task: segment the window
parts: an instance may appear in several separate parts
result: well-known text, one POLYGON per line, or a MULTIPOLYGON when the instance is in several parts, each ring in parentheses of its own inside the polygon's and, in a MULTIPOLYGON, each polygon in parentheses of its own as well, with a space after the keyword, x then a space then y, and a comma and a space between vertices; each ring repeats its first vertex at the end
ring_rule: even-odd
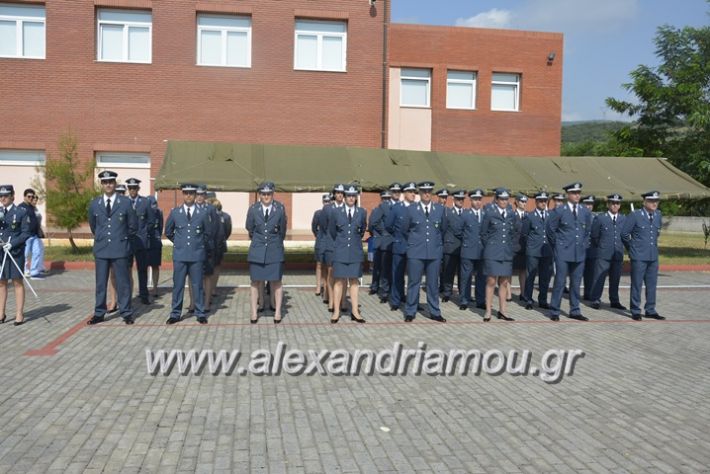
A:
POLYGON ((519 111, 519 94, 520 74, 498 73, 493 73, 492 84, 491 110, 504 111, 519 111))
POLYGON ((28 166, 44 166, 46 159, 44 151, 34 150, 0 150, 0 165, 5 166, 5 165, 28 166))
POLYGON ((45 59, 45 10, 44 6, 0 4, 0 57, 14 57, 40 59, 45 59))
POLYGON ((430 101, 430 94, 431 72, 429 69, 401 69, 401 82, 400 105, 407 107, 429 107, 430 101))
POLYGON ((346 72, 347 30, 346 22, 338 22, 297 20, 295 31, 294 68, 302 70, 312 70, 342 72, 346 72))
POLYGON ((247 17, 206 15, 198 14, 197 57, 197 65, 237 67, 251 67, 251 19, 247 17))
POLYGON ((152 17, 150 12, 146 11, 114 10, 108 10, 100 9, 98 13, 98 31, 97 52, 99 61, 150 63, 152 58, 151 50, 152 46, 151 38, 152 34, 152 17))
POLYGON ((150 157, 148 154, 132 153, 124 153, 102 152, 96 154, 96 162, 97 168, 145 168, 150 169, 150 157))
POLYGON ((452 109, 466 109, 471 110, 475 109, 476 87, 476 73, 463 71, 448 71, 447 78, 447 108, 452 109))

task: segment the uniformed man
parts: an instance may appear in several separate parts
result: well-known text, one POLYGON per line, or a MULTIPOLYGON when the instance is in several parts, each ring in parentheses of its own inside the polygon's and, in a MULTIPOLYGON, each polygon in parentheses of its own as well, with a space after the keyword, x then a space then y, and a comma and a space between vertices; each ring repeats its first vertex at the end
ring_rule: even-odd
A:
POLYGON ((324 259, 323 238, 327 230, 322 227, 322 219, 321 215, 324 211, 331 201, 330 193, 322 194, 322 208, 315 211, 312 218, 311 229, 315 239, 314 250, 314 254, 316 265, 316 288, 315 295, 327 298, 327 284, 324 285, 325 278, 323 278, 322 273, 324 266, 324 259))
MULTIPOLYGON (((582 299, 586 301, 593 301, 594 271, 595 273, 597 254, 597 249, 594 242, 591 238, 591 232, 590 234, 590 242, 586 254, 585 265, 583 279, 584 287, 582 299)), ((581 201, 584 206, 589 210, 592 215, 592 227, 594 226, 594 222, 596 219, 596 214, 594 213, 595 195, 589 195, 583 197, 581 201)))
POLYGON ((362 241, 366 229, 367 217, 365 209, 356 206, 359 190, 353 185, 348 185, 345 189, 345 205, 331 213, 328 231, 334 242, 333 269, 333 275, 335 280, 334 291, 334 313, 330 323, 337 323, 340 318, 340 309, 343 305, 343 296, 349 282, 349 293, 351 304, 351 320, 361 323, 366 323, 359 311, 358 299, 359 283, 358 279, 362 276, 362 267, 364 256, 362 241))
MULTIPOLYGON (((333 314, 335 310, 333 306, 334 285, 333 268, 334 243, 329 233, 326 230, 326 235, 324 239, 325 257, 328 270, 327 282, 329 299, 328 302, 328 309, 333 314)), ((344 204, 344 196, 345 186, 342 184, 336 184, 333 189, 333 200, 322 215, 324 220, 322 224, 324 229, 328 229, 332 213, 340 209, 344 204)), ((340 307, 341 311, 345 311, 344 307, 340 307)))
POLYGON ((215 294, 217 288, 222 266, 223 259, 227 252, 227 242, 231 235, 232 231, 232 222, 231 217, 228 213, 224 211, 221 203, 215 196, 207 201, 214 206, 217 216, 217 230, 216 235, 219 237, 215 239, 216 245, 214 256, 214 271, 211 280, 211 286, 215 294))
MULTIPOLYGON (((256 324, 259 295, 263 290, 264 283, 268 281, 274 300, 274 324, 279 324, 282 319, 282 312, 283 292, 282 281, 285 259, 285 251, 284 244, 287 228, 287 219, 286 210, 282 203, 273 199, 275 184, 271 182, 264 182, 259 187, 259 201, 250 207, 247 213, 245 227, 249 234, 251 241, 247 258, 251 282, 251 323, 256 324)), ((261 300, 265 307, 265 297, 261 300)))
POLYGON ((411 322, 415 318, 419 302, 419 295, 422 278, 426 274, 426 292, 429 317, 433 320, 441 322, 447 322, 441 315, 439 303, 438 281, 443 250, 443 235, 446 231, 446 222, 444 216, 444 205, 433 203, 431 199, 434 183, 430 181, 424 181, 417 185, 420 195, 420 202, 407 207, 401 224, 407 236, 407 299, 405 311, 405 322, 411 322))
POLYGON ((372 278, 369 290, 370 295, 378 294, 380 289, 380 285, 382 266, 382 252, 381 248, 384 228, 384 207, 389 207, 391 200, 391 194, 389 190, 385 190, 380 193, 381 203, 371 211, 367 229, 371 236, 373 249, 372 278))
POLYGON ((437 200, 438 204, 439 204, 445 207, 447 206, 447 202, 449 195, 448 190, 444 188, 437 191, 436 192, 437 200))
POLYGON ((621 237, 621 231, 624 224, 625 216, 619 212, 623 197, 617 193, 607 196, 607 212, 596 216, 592 224, 591 238, 592 246, 596 249, 597 255, 594 271, 591 296, 593 309, 600 309, 601 303, 601 297, 607 275, 609 276, 609 297, 612 308, 626 310, 619 300, 619 286, 623 263, 624 247, 621 237))
MULTIPOLYGON (((520 241, 515 244, 516 250, 513 261, 513 272, 517 275, 519 283, 519 289, 520 293, 518 297, 519 301, 524 304, 523 296, 526 283, 526 262, 525 245, 520 241)), ((515 210, 515 215, 519 221, 518 226, 521 230, 527 218, 526 208, 528 200, 528 196, 522 193, 518 193, 516 197, 515 210)), ((508 292, 508 301, 512 301, 512 277, 508 292)), ((522 233, 520 235, 522 239, 522 233)))
POLYGON ((135 261, 137 270, 139 294, 140 299, 143 304, 150 304, 150 300, 147 283, 148 253, 150 246, 150 225, 154 223, 154 219, 153 210, 147 198, 139 195, 141 179, 133 178, 126 179, 126 184, 129 199, 138 219, 138 228, 136 233, 131 242, 133 257, 135 261))
POLYGON ((559 207, 561 207, 565 204, 566 200, 565 194, 559 193, 555 195, 553 199, 548 201, 549 209, 551 211, 559 207))
POLYGON ((158 288, 160 271, 160 267, 162 262, 162 238, 164 223, 163 211, 159 208, 157 200, 152 196, 148 197, 153 214, 153 221, 150 225, 149 229, 150 247, 148 253, 148 264, 151 269, 153 293, 153 297, 159 297, 158 288))
POLYGON ((645 285, 645 296, 644 317, 659 320, 665 320, 663 316, 659 315, 656 309, 656 291, 658 271, 658 238, 661 230, 662 216, 658 208, 660 193, 654 190, 643 194, 643 208, 636 210, 627 216, 623 227, 621 236, 629 252, 631 263, 631 291, 630 302, 632 318, 636 320, 641 320, 641 288, 645 285))
POLYGON ((475 300, 477 309, 485 309, 485 297, 486 279, 483 270, 483 262, 482 258, 483 246, 480 236, 480 230, 483 218, 482 200, 483 194, 483 189, 476 189, 469 192, 470 207, 463 212, 463 224, 461 250, 460 292, 459 310, 466 310, 472 301, 471 294, 471 284, 475 273, 475 300))
POLYGON ((209 222, 208 211, 204 208, 200 208, 195 204, 197 185, 184 183, 181 187, 184 203, 180 206, 172 209, 165 225, 165 236, 174 244, 173 253, 173 278, 172 307, 170 315, 166 322, 168 325, 181 321, 185 282, 189 274, 193 292, 194 311, 200 324, 208 324, 204 303, 203 278, 203 270, 204 262, 207 257, 207 247, 213 238, 212 231, 212 226, 209 222))
POLYGON ((378 295, 381 303, 388 303, 391 290, 392 282, 392 255, 393 237, 388 230, 386 224, 394 205, 399 202, 402 189, 401 184, 395 182, 389 186, 390 200, 385 203, 381 206, 382 210, 381 229, 382 234, 379 245, 381 257, 381 269, 378 295))
POLYGON ((131 304, 130 271, 130 264, 132 256, 131 242, 138 229, 138 218, 128 198, 116 195, 115 190, 117 173, 107 170, 99 173, 103 194, 91 202, 88 215, 89 225, 94 238, 93 250, 95 261, 96 282, 95 305, 94 313, 88 324, 93 325, 103 321, 107 311, 106 302, 107 283, 109 278, 109 268, 114 273, 118 303, 120 314, 126 324, 133 324, 134 320, 131 304))
POLYGON ((547 224, 547 237, 553 248, 556 270, 550 308, 550 320, 559 322, 560 307, 566 279, 570 276, 569 290, 570 310, 569 317, 576 320, 585 321, 589 320, 581 313, 579 302, 581 281, 584 273, 584 264, 591 230, 592 214, 580 203, 582 183, 576 182, 564 187, 567 194, 567 202, 550 214, 547 224))
MULTIPOLYGON (((207 233, 210 237, 210 240, 206 241, 206 257, 203 263, 203 280, 204 302, 205 311, 209 312, 214 291, 213 280, 215 256, 216 249, 219 244, 220 234, 219 236, 218 220, 216 208, 207 202, 209 192, 206 185, 202 184, 197 186, 195 204, 197 208, 206 212, 206 225, 210 227, 207 233)), ((190 311, 194 310, 194 300, 191 299, 190 311)), ((193 287, 191 286, 191 292, 193 287)))
MULTIPOLYGON (((3 250, 2 267, 0 273, 0 308, 2 315, 0 323, 4 323, 6 318, 5 312, 8 292, 8 280, 13 282, 16 304, 16 313, 13 325, 18 326, 24 324, 24 312, 25 296, 23 275, 24 265, 25 243, 32 233, 33 217, 28 214, 27 210, 14 204, 15 193, 13 185, 0 185, 0 244, 3 250), (15 262, 11 260, 10 255, 14 258, 15 262)), ((105 292, 104 294, 104 311, 105 309, 105 292)))
POLYGON ((390 308, 393 312, 399 310, 401 305, 406 302, 404 285, 405 277, 405 272, 407 265, 407 250, 408 228, 403 227, 404 218, 408 208, 414 204, 417 191, 417 186, 415 182, 410 182, 403 185, 404 200, 394 204, 385 224, 387 231, 391 234, 393 239, 392 250, 392 282, 389 300, 390 308))
POLYGON ((496 285, 498 285, 499 309, 496 314, 497 318, 507 321, 513 321, 512 317, 507 316, 507 295, 513 271, 513 262, 516 246, 519 242, 520 220, 516 217, 514 209, 509 205, 510 191, 504 187, 495 188, 495 201, 487 206, 481 226, 481 240, 483 244, 484 273, 486 274, 486 309, 484 317, 484 323, 491 320, 493 298, 496 285))
MULTIPOLYGON (((441 275, 440 290, 442 302, 448 302, 452 296, 453 290, 454 277, 460 275, 461 253, 461 246, 463 235, 463 228, 464 224, 463 215, 464 210, 463 207, 466 194, 465 190, 457 190, 452 193, 454 203, 453 207, 445 209, 446 231, 443 235, 443 258, 441 275)), ((458 283, 458 287, 460 298, 462 293, 462 281, 459 277, 458 283)))
POLYGON ((550 216, 547 207, 549 197, 546 192, 542 191, 535 195, 536 209, 528 215, 523 224, 521 234, 525 244, 526 266, 526 281, 523 296, 527 310, 531 310, 533 306, 533 291, 536 275, 538 278, 538 307, 549 310, 548 297, 549 286, 553 271, 553 252, 548 240, 546 232, 546 222, 550 216))

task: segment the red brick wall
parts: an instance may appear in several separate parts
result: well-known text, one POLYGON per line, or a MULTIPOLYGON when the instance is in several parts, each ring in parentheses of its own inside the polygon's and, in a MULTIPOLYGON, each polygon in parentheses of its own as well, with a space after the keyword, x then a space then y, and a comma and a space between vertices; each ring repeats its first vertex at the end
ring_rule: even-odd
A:
POLYGON ((432 151, 502 155, 559 156, 560 150, 563 41, 561 34, 505 30, 441 27, 417 25, 392 24, 390 28, 389 45, 390 66, 432 68, 432 151), (446 110, 446 87, 447 69, 478 71, 476 111, 446 110), (522 74, 519 112, 490 111, 491 83, 492 72, 512 72, 522 74), (547 56, 553 50, 557 56, 551 65, 547 65, 547 56))

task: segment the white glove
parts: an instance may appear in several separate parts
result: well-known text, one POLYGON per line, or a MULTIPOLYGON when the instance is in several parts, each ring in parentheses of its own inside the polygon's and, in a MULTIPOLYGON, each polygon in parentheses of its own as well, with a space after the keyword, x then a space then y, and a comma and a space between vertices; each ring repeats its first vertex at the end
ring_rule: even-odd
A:
POLYGON ((3 250, 6 251, 10 251, 12 247, 12 244, 8 242, 3 245, 3 250))

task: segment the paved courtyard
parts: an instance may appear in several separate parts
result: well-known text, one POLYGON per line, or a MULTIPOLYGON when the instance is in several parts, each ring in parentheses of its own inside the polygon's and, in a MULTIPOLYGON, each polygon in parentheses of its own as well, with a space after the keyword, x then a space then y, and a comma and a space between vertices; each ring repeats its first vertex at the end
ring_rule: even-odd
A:
MULTIPOLYGON (((313 294, 311 275, 287 274, 288 307, 282 325, 274 325, 269 312, 255 326, 248 323, 247 276, 242 272, 223 276, 216 310, 207 327, 196 324, 194 317, 168 328, 169 272, 162 275, 163 295, 150 308, 136 303, 139 319, 129 327, 116 318, 94 327, 82 325, 93 307, 93 272, 72 270, 34 283, 41 300, 28 293, 25 326, 0 325, 0 472, 9 472, 375 472, 710 472, 710 273, 677 273, 661 275, 657 310, 669 320, 635 322, 620 312, 582 307, 591 322, 549 322, 538 310, 528 311, 514 303, 508 313, 517 321, 482 323, 482 311, 460 311, 454 302, 441 305, 448 324, 429 321, 421 313, 411 325, 363 290, 360 297, 365 326, 343 318, 338 325, 330 324, 327 309, 313 294), (396 342, 413 349, 422 341, 429 349, 530 350, 536 363, 548 349, 583 349, 573 372, 552 385, 533 375, 374 376, 193 374, 149 375, 146 365, 146 349, 274 350, 280 341, 295 349, 391 349, 396 342)), ((12 295, 6 312, 11 323, 15 306, 12 295)), ((628 306, 628 288, 623 288, 621 301, 628 306)))

